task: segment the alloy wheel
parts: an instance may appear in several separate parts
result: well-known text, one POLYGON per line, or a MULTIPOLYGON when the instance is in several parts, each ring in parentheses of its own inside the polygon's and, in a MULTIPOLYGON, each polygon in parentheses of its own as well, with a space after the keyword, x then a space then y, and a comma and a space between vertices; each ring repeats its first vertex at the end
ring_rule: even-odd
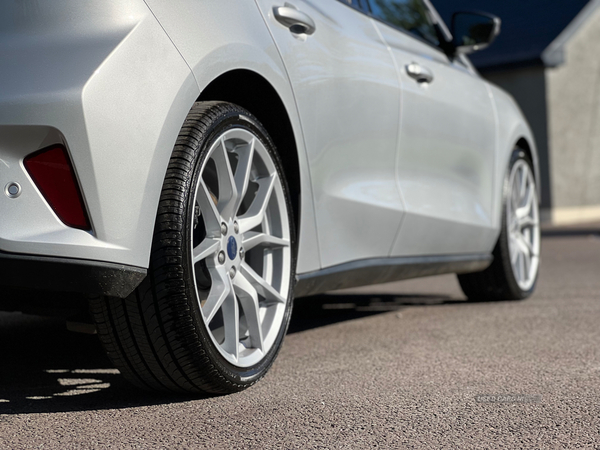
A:
POLYGON ((246 129, 232 128, 222 133, 213 143, 203 161, 195 192, 195 213, 192 218, 191 233, 194 282, 203 320, 213 343, 223 357, 231 364, 238 367, 250 367, 261 361, 274 344, 283 323, 290 285, 291 257, 289 216, 281 180, 271 156, 259 138, 246 129))
POLYGON ((540 235, 539 214, 536 187, 532 171, 529 165, 524 159, 520 159, 513 166, 509 178, 509 194, 507 200, 507 219, 509 252, 511 265, 516 282, 523 291, 529 291, 536 280, 539 263, 540 247, 540 235))

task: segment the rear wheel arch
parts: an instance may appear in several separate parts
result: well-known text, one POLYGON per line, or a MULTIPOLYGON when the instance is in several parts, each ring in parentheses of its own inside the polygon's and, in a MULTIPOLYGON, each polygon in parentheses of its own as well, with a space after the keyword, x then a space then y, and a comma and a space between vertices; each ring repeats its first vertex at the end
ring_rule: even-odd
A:
POLYGON ((280 157, 289 187, 296 230, 300 231, 300 200, 301 190, 300 165, 295 133, 285 105, 276 90, 269 81, 259 74, 253 71, 245 69, 237 69, 222 74, 216 78, 203 89, 197 101, 224 101, 238 105, 249 111, 259 120, 269 133, 280 157))
POLYGON ((199 393, 222 393, 235 392, 251 386, 266 374, 280 349, 292 309, 295 259, 293 224, 290 220, 291 204, 280 161, 270 137, 251 112, 229 102, 196 102, 180 130, 163 184, 153 239, 152 258, 148 276, 128 298, 100 297, 92 299, 90 306, 102 343, 113 362, 132 383, 144 389, 199 393))

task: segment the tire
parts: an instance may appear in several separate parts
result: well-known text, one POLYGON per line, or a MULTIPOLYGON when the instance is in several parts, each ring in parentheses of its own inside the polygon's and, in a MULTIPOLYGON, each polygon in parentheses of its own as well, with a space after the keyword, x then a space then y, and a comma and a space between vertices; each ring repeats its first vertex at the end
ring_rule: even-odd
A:
POLYGON ((539 271, 540 255, 540 234, 538 198, 531 160, 522 149, 517 148, 512 153, 503 190, 502 222, 500 235, 494 250, 492 264, 483 271, 469 274, 457 275, 460 285, 467 298, 472 301, 519 300, 529 297, 535 290, 539 271))
POLYGON ((265 129, 251 113, 238 106, 222 102, 198 102, 193 106, 179 134, 165 177, 157 214, 148 275, 136 291, 127 298, 98 298, 91 301, 91 309, 101 341, 113 363, 130 382, 143 389, 193 393, 227 394, 245 389, 262 379, 273 363, 284 339, 291 315, 295 274, 295 239, 290 198, 283 170, 274 145, 265 129))

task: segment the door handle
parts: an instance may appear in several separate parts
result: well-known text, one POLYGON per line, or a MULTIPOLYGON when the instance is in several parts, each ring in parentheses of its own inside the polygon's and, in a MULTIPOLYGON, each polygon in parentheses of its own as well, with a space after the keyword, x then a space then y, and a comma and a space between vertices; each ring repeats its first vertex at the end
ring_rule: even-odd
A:
POLYGON ((406 65, 406 71, 409 76, 415 80, 420 83, 431 83, 434 78, 432 71, 426 67, 425 67, 413 62, 413 63, 406 65))
POLYGON ((316 25, 310 16, 300 11, 291 5, 286 3, 285 6, 277 7, 273 7, 274 18, 283 25, 289 28, 294 33, 312 35, 316 30, 316 25))

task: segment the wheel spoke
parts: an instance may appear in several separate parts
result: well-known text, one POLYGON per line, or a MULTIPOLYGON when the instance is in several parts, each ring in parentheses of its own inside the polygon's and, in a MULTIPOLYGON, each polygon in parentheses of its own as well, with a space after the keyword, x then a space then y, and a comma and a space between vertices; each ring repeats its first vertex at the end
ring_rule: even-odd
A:
POLYGON ((223 306, 225 301, 229 298, 235 299, 230 278, 221 267, 217 268, 211 268, 209 269, 212 281, 212 285, 207 299, 201 309, 207 325, 211 322, 218 310, 223 306))
POLYGON ((218 174, 219 192, 219 197, 217 207, 221 215, 226 219, 230 219, 235 213, 234 209, 235 205, 238 200, 238 192, 234 175, 231 166, 224 138, 222 137, 219 144, 212 154, 218 174))
POLYGON ((194 248, 193 253, 193 262, 194 264, 217 252, 220 248, 220 242, 218 239, 206 238, 198 246, 194 248))
POLYGON ((522 244, 528 255, 533 256, 538 256, 536 252, 532 243, 524 236, 522 236, 521 240, 522 244))
POLYGON ((529 273, 531 265, 531 254, 528 252, 527 254, 523 254, 523 266, 525 279, 529 279, 529 273))
POLYGON ((530 216, 526 216, 519 220, 518 227, 518 229, 530 228, 538 225, 537 224, 530 216))
POLYGON ((519 236, 516 240, 519 251, 525 255, 531 254, 531 250, 532 250, 530 246, 523 237, 524 236, 519 236))
POLYGON ((242 245, 245 250, 248 251, 255 247, 259 245, 269 248, 285 247, 289 247, 290 243, 289 240, 270 235, 265 233, 255 232, 250 231, 250 232, 245 233, 242 245))
POLYGON ((225 351, 233 356, 234 360, 238 361, 239 355, 240 329, 239 325, 239 306, 235 295, 229 295, 223 303, 222 308, 224 324, 224 332, 225 338, 222 347, 225 351))
POLYGON ((533 206, 534 198, 534 188, 531 184, 530 187, 527 191, 526 195, 527 195, 525 202, 523 206, 516 209, 516 214, 517 218, 521 219, 529 215, 533 206))
POLYGON ((243 275, 253 286, 258 294, 265 298, 266 301, 272 303, 286 303, 287 299, 282 296, 278 291, 252 269, 245 261, 241 266, 241 271, 243 275))
POLYGON ((519 203, 520 180, 519 175, 519 171, 518 171, 514 174, 514 178, 512 184, 511 192, 509 196, 509 197, 511 201, 511 208, 514 213, 518 207, 519 203))
POLYGON ((521 167, 519 173, 520 173, 519 182, 519 201, 522 201, 525 196, 526 191, 527 179, 528 178, 526 173, 525 172, 525 166, 521 167))
POLYGON ((205 224, 206 230, 208 235, 217 236, 220 234, 221 217, 214 202, 211 194, 203 180, 201 178, 200 180, 197 193, 197 201, 205 224))
POLYGON ((255 139, 253 139, 248 145, 243 147, 243 151, 237 153, 239 157, 235 175, 235 182, 238 194, 233 207, 233 213, 237 214, 240 206, 246 194, 248 187, 251 172, 254 153, 255 139))
POLYGON ((527 192, 527 196, 526 205, 530 205, 530 208, 533 203, 535 196, 535 184, 533 179, 531 173, 527 173, 527 185, 528 187, 527 192))
POLYGON ((259 185, 256 195, 251 205, 246 213, 238 218, 240 233, 248 232, 262 223, 275 184, 276 176, 277 175, 273 174, 272 175, 258 180, 256 181, 259 185))
POLYGON ((233 283, 235 292, 239 299, 241 307, 242 307, 248 328, 249 333, 252 346, 263 351, 263 341, 262 326, 260 316, 260 306, 257 291, 252 285, 242 274, 239 274, 234 278, 233 283))
POLYGON ((519 252, 519 247, 517 243, 517 238, 512 233, 509 238, 510 240, 510 250, 511 262, 514 266, 516 263, 518 258, 519 252))
POLYGON ((518 267, 519 271, 519 279, 523 282, 526 278, 525 270, 525 254, 521 251, 519 251, 519 263, 518 267))

